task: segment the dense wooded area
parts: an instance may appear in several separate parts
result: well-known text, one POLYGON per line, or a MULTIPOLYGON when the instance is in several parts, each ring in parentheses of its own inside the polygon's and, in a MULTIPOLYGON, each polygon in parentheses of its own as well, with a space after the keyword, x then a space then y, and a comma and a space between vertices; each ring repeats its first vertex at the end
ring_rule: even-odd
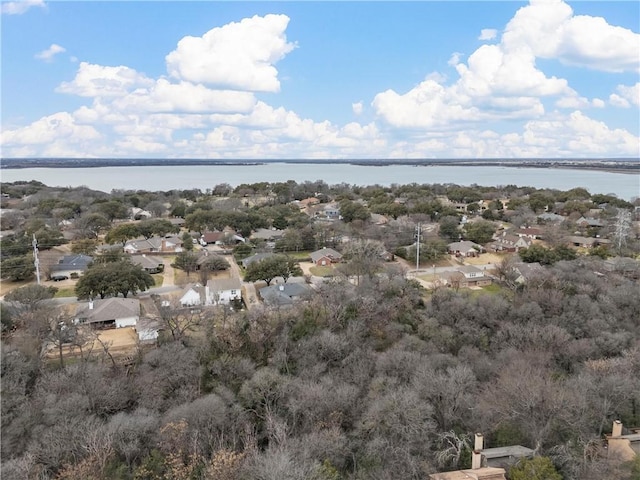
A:
MULTIPOLYGON (((576 218, 602 202, 604 217, 614 222, 620 208, 633 209, 631 204, 611 196, 594 196, 585 191, 558 192, 512 187, 404 186, 368 188, 289 183, 231 186, 219 185, 209 192, 93 192, 81 189, 50 191, 40 184, 2 185, 2 192, 16 198, 27 196, 26 207, 10 214, 14 236, 2 237, 3 269, 16 277, 19 267, 4 262, 28 255, 31 235, 37 234, 44 247, 67 241, 58 226, 64 219, 73 223, 74 245, 95 252, 95 240, 110 234, 114 244, 140 235, 112 225, 126 215, 118 205, 158 210, 156 217, 182 217, 193 231, 229 227, 248 233, 261 227, 289 228, 275 250, 294 251, 337 245, 342 235, 353 239, 344 247, 347 274, 322 283, 307 301, 286 308, 270 307, 232 312, 223 308, 174 335, 164 335, 156 348, 140 348, 126 365, 113 360, 105 344, 101 362, 93 355, 60 362, 41 355, 44 342, 64 343, 74 328, 49 302, 54 291, 33 291, 2 309, 2 479, 199 479, 296 480, 425 479, 432 472, 469 468, 474 432, 482 432, 489 446, 525 445, 550 461, 539 478, 521 464, 509 474, 512 480, 558 478, 588 480, 640 478, 640 462, 624 462, 607 455, 605 438, 615 418, 630 426, 640 425, 640 302, 638 276, 605 268, 605 258, 615 253, 637 255, 637 237, 625 230, 624 242, 593 254, 566 253, 557 230, 550 230, 548 248, 528 250, 533 262, 548 259, 539 275, 524 284, 511 283, 507 271, 497 272, 501 287, 489 293, 435 286, 429 291, 399 270, 367 262, 367 251, 412 246, 414 225, 379 227, 366 222, 372 213, 434 222, 442 229, 425 240, 427 260, 444 254, 446 242, 466 234, 482 240, 484 223, 499 219, 523 226, 535 221, 536 213, 555 210, 576 218), (288 202, 309 197, 337 199, 344 217, 339 224, 317 225, 288 202), (471 206, 484 198, 493 203, 471 229, 458 226, 461 212, 437 199, 438 194, 471 206), (500 201, 509 196, 509 212, 500 201)), ((150 235, 167 224, 147 224, 150 235)))

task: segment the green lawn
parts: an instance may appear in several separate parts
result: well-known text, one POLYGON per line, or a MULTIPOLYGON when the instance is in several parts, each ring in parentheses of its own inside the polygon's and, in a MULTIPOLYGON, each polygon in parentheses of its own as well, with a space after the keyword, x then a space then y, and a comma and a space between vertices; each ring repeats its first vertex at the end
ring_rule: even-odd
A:
POLYGON ((65 288, 59 288, 55 295, 54 294, 54 298, 75 297, 76 295, 74 287, 69 287, 65 288))
POLYGON ((309 271, 310 271, 312 275, 322 277, 330 277, 334 276, 334 271, 333 267, 327 266, 313 266, 315 267, 310 267, 309 271))
POLYGON ((300 251, 296 252, 285 252, 286 254, 287 255, 297 260, 302 261, 308 261, 310 258, 310 252, 308 251, 300 251))
POLYGON ((163 284, 163 277, 162 273, 158 273, 160 274, 153 274, 151 275, 154 280, 154 287, 161 287, 163 284))

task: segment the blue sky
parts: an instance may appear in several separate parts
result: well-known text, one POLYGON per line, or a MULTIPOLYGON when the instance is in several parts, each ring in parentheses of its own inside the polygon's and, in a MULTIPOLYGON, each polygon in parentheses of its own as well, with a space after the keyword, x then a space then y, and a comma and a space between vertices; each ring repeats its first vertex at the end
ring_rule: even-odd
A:
POLYGON ((2 156, 12 157, 353 158, 639 157, 640 53, 640 4, 636 2, 535 0, 530 2, 203 2, 77 2, 28 0, 2 3, 2 83, 1 100, 2 156))

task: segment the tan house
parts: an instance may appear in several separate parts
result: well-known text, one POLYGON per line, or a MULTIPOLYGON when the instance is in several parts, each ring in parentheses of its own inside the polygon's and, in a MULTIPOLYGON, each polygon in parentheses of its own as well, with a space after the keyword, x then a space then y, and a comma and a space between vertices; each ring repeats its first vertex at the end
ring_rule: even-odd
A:
POLYGON ((623 423, 617 419, 613 424, 612 434, 606 436, 609 457, 619 459, 624 462, 632 460, 640 454, 640 428, 630 429, 628 434, 623 434, 623 423))

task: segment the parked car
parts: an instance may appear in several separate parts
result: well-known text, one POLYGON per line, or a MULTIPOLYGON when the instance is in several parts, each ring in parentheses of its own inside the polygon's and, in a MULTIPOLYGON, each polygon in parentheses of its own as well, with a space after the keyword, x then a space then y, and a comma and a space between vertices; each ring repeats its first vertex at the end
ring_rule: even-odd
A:
POLYGON ((54 281, 61 281, 69 279, 69 277, 65 275, 53 275, 55 276, 51 276, 51 280, 54 281))

